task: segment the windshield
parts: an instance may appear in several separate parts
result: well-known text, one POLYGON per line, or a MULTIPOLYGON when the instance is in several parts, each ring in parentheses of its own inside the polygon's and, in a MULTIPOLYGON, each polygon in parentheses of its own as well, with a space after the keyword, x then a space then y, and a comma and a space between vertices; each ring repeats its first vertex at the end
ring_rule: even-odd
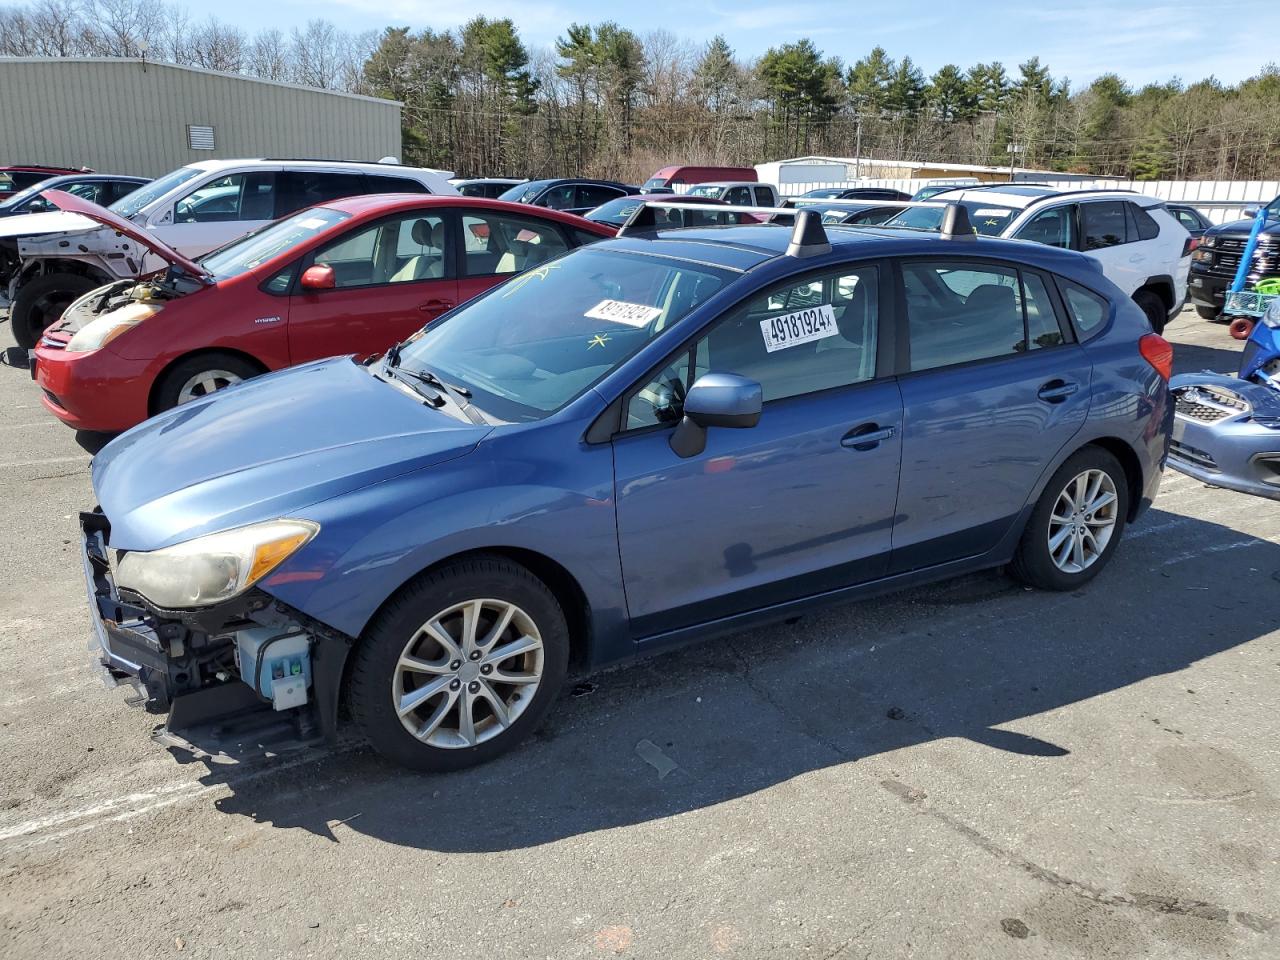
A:
MULTIPOLYGON (((960 202, 960 206, 964 207, 976 233, 989 236, 999 236, 1005 228, 1020 211, 1020 209, 994 205, 990 203, 969 200, 960 202)), ((935 231, 940 229, 945 207, 917 207, 905 209, 890 220, 885 225, 891 227, 904 227, 922 230, 935 231)))
POLYGON ((646 190, 650 190, 667 186, 667 180, 663 177, 653 177, 643 183, 643 188, 646 190))
POLYGON ((587 246, 520 275, 454 312, 445 320, 425 329, 401 351, 401 367, 429 371, 447 382, 470 389, 476 407, 505 421, 541 420, 577 397, 727 284, 733 274, 706 265, 587 246))
POLYGON ((844 191, 838 188, 821 188, 819 189, 811 190, 802 195, 805 198, 838 198, 844 191))
POLYGON ((694 196, 708 197, 715 199, 719 197, 723 189, 721 186, 713 185, 699 185, 691 188, 687 191, 687 195, 694 196))
POLYGON ((498 199, 510 202, 531 202, 540 194, 549 181, 532 181, 532 182, 520 184, 511 188, 500 195, 498 199))
POLYGON ((110 205, 108 209, 126 219, 131 218, 143 208, 172 189, 202 174, 203 170, 193 167, 183 167, 138 188, 110 205))
POLYGON ((350 218, 350 214, 322 207, 308 208, 292 216, 264 227, 207 255, 199 260, 200 265, 211 275, 219 280, 229 279, 254 269, 276 256, 293 248, 338 223, 350 218))

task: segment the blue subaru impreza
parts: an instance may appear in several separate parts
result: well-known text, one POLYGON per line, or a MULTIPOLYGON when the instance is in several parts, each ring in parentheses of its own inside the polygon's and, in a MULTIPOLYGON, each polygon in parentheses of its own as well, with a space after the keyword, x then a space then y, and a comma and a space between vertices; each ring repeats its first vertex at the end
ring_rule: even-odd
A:
POLYGON ((173 727, 274 709, 330 736, 347 717, 380 752, 411 767, 444 771, 487 760, 520 743, 549 710, 571 664, 585 669, 908 585, 1001 565, 1035 587, 1071 591, 1098 574, 1157 490, 1173 417, 1167 389, 1172 353, 1136 306, 1085 256, 1036 244, 975 237, 953 210, 942 233, 822 226, 807 212, 796 223, 667 230, 649 205, 615 239, 575 250, 465 304, 370 366, 340 357, 275 373, 161 414, 115 440, 92 463, 99 509, 82 515, 85 569, 100 659, 116 678, 132 681, 173 727))

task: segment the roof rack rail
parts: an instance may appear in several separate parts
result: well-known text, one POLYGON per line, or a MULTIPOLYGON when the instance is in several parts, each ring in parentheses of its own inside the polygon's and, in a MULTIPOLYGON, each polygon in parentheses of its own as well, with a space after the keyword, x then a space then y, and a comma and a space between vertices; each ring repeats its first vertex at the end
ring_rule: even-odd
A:
MULTIPOLYGON (((676 201, 656 200, 643 201, 630 215, 616 233, 619 237, 667 226, 657 222, 656 209, 692 210, 702 213, 735 212, 753 214, 783 215, 794 218, 792 238, 788 246, 787 255, 799 258, 814 256, 829 252, 831 248, 820 214, 810 209, 791 207, 770 207, 739 205, 708 205, 676 201)), ((939 233, 943 239, 972 241, 978 238, 966 210, 958 201, 886 201, 881 205, 888 206, 933 208, 942 210, 942 220, 939 233)), ((815 205, 829 207, 834 204, 864 204, 864 201, 822 201, 815 205)), ((873 229, 898 229, 876 224, 873 229)))

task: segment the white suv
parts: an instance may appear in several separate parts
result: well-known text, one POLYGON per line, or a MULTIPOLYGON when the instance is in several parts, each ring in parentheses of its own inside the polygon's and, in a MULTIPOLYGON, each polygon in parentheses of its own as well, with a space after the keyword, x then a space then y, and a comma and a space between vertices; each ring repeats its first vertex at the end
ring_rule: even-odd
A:
MULTIPOLYGON (((110 206, 111 210, 141 226, 187 257, 197 257, 271 221, 302 208, 341 197, 377 193, 458 194, 448 180, 449 172, 391 164, 336 161, 248 159, 204 161, 184 166, 134 191, 110 206)), ((22 347, 32 347, 45 327, 59 318, 64 308, 84 293, 108 282, 146 274, 165 266, 158 258, 91 220, 74 213, 52 212, 7 218, 0 223, 0 312, 8 305, 15 340, 22 347)))
MULTIPOLYGON (((1157 334, 1181 308, 1186 298, 1191 251, 1190 234, 1165 208, 1162 200, 1133 192, 1112 190, 1064 192, 1047 187, 1012 183, 981 187, 961 188, 931 196, 931 201, 955 201, 964 206, 976 231, 986 235, 1027 240, 1087 253, 1102 263, 1104 274, 1126 292, 1143 309, 1157 334)), ((935 229, 941 221, 941 208, 915 207, 903 211, 885 225, 935 229)))

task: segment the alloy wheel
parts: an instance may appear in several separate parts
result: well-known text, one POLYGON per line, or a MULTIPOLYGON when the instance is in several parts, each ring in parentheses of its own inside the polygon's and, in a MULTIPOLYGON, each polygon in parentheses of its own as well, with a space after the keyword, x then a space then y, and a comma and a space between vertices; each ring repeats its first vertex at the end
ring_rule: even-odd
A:
POLYGON ((472 747, 499 736, 511 726, 531 704, 542 680, 544 661, 543 639, 533 619, 517 605, 498 599, 473 599, 448 607, 420 626, 404 647, 397 662, 392 683, 392 703, 404 728, 417 739, 436 748, 457 749, 472 747))
POLYGON ((242 377, 231 371, 220 369, 213 369, 200 372, 186 380, 179 391, 177 403, 181 405, 203 397, 223 388, 242 382, 242 377))
POLYGON ((1062 572, 1072 574, 1081 573, 1096 563, 1106 550, 1116 529, 1119 500, 1114 481, 1105 470, 1089 469, 1079 474, 1069 481, 1059 495, 1050 514, 1048 529, 1048 549, 1054 565, 1062 572))

